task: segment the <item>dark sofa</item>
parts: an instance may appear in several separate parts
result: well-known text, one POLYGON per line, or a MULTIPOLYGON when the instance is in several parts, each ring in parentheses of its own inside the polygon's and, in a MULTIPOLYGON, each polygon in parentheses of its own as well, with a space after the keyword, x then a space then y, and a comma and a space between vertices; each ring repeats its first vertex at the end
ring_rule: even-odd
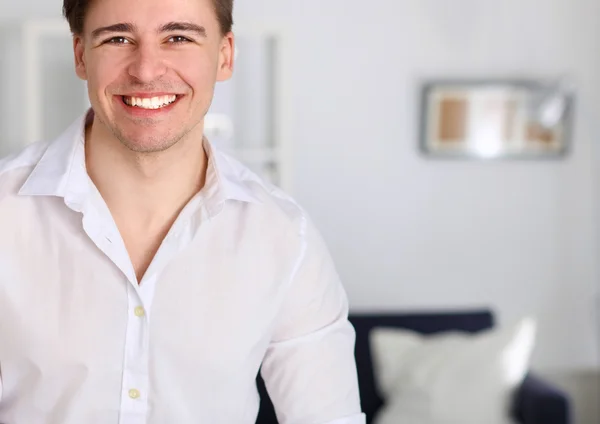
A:
MULTIPOLYGON (((443 331, 456 330, 475 332, 491 328, 494 324, 493 314, 487 310, 440 313, 417 313, 351 314, 350 319, 356 330, 356 344, 355 353, 360 387, 362 408, 367 417, 367 424, 371 423, 378 410, 383 406, 385 401, 378 393, 375 384, 369 345, 369 331, 375 327, 393 327, 409 329, 425 334, 430 334, 443 331)), ((514 396, 512 415, 520 424, 570 424, 570 403, 565 393, 530 373, 514 396)), ((277 424, 275 415, 260 375, 257 379, 257 384, 261 398, 261 405, 256 424, 277 424)))

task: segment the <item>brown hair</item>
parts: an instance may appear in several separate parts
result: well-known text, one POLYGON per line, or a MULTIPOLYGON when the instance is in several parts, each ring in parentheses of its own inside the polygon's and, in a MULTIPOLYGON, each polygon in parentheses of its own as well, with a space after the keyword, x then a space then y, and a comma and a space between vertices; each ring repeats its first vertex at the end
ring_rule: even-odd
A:
MULTIPOLYGON (((69 24, 72 34, 80 35, 83 33, 84 21, 88 8, 92 0, 64 0, 63 5, 63 14, 69 24)), ((229 33, 232 29, 233 23, 233 6, 234 0, 212 0, 221 31, 222 35, 229 33)))

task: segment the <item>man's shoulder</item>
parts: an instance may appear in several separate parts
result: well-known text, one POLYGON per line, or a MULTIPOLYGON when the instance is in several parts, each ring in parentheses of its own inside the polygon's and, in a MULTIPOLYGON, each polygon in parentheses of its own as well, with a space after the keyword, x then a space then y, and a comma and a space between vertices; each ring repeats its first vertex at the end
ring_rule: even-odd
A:
POLYGON ((17 193, 21 186, 26 180, 35 166, 39 161, 49 145, 49 142, 38 142, 28 146, 17 152, 0 159, 0 200, 9 195, 17 193))
POLYGON ((305 217, 306 213, 305 211, 292 195, 265 177, 258 174, 252 170, 232 155, 222 152, 217 152, 221 159, 227 161, 230 169, 234 172, 232 176, 236 183, 238 184, 255 199, 258 201, 259 209, 278 215, 282 218, 287 221, 297 222, 305 217))

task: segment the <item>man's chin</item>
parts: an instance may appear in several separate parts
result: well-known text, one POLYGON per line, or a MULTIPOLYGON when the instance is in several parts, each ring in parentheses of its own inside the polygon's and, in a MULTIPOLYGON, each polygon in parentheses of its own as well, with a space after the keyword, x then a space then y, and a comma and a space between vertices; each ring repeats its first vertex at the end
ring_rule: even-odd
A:
POLYGON ((150 136, 140 136, 134 137, 122 136, 118 137, 121 144, 131 151, 137 153, 155 153, 165 151, 177 143, 177 140, 167 136, 161 137, 154 134, 150 136))
POLYGON ((131 151, 135 153, 146 154, 159 153, 167 150, 176 143, 160 142, 152 142, 142 141, 144 142, 136 141, 122 141, 123 144, 131 151))

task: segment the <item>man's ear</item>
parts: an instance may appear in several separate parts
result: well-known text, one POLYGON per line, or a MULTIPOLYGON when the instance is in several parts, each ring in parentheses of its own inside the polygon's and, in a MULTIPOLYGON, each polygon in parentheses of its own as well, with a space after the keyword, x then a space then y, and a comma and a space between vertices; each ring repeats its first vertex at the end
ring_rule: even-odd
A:
POLYGON ((73 35, 73 45, 75 64, 75 70, 78 77, 83 80, 87 80, 87 73, 85 61, 85 45, 83 37, 79 35, 73 35))
POLYGON ((235 59, 235 39, 234 34, 231 32, 224 36, 220 46, 219 57, 218 69, 217 76, 217 81, 223 81, 228 80, 232 76, 234 67, 235 59))

